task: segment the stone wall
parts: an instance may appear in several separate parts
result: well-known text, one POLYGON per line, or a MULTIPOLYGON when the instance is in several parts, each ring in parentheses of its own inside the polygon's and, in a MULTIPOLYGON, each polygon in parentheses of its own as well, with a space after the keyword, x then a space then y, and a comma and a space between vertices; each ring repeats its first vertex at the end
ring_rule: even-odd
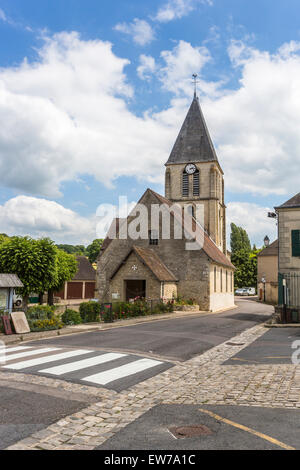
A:
POLYGON ((112 293, 119 293, 121 302, 126 300, 126 291, 125 280, 146 280, 146 298, 153 299, 159 299, 161 296, 161 284, 148 268, 142 263, 135 253, 132 253, 128 258, 126 262, 118 271, 111 281, 110 284, 109 298, 112 299, 112 293), (131 269, 134 265, 137 269, 135 270, 131 269))
POLYGON ((192 190, 193 186, 193 175, 189 175, 189 186, 190 192, 188 197, 182 197, 182 174, 186 164, 176 164, 168 165, 165 178, 165 194, 167 198, 182 205, 186 204, 201 203, 204 205, 204 227, 220 249, 225 253, 226 247, 226 226, 224 198, 224 182, 222 173, 218 165, 211 162, 194 163, 199 171, 200 196, 193 196, 192 190))

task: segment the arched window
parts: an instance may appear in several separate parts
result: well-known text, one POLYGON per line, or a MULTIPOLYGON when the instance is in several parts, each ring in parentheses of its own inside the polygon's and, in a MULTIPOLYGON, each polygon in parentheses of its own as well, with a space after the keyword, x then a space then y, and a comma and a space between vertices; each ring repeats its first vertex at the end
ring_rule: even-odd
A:
POLYGON ((189 214, 193 217, 195 217, 195 210, 194 205, 191 204, 187 206, 187 210, 188 214, 189 214))
POLYGON ((184 169, 182 176, 182 196, 189 196, 189 176, 184 169))
POLYGON ((196 170, 194 174, 193 175, 193 196, 199 196, 200 194, 200 181, 199 175, 200 177, 199 170, 196 170))

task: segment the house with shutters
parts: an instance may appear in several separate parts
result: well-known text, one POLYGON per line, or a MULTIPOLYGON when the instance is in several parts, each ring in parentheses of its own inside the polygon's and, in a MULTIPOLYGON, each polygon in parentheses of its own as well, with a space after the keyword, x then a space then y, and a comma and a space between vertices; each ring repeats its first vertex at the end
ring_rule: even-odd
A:
POLYGON ((128 227, 134 219, 135 208, 126 219, 115 219, 112 225, 116 228, 113 237, 110 231, 103 243, 97 263, 96 295, 102 302, 121 301, 129 301, 137 297, 153 300, 158 299, 170 300, 178 297, 195 300, 202 310, 214 311, 234 306, 234 268, 227 253, 226 244, 226 208, 224 198, 224 175, 213 144, 196 93, 194 97, 165 167, 165 195, 163 196, 150 189, 146 190, 139 201, 147 210, 147 226, 146 237, 138 237, 134 239, 124 232, 124 226, 128 227), (179 215, 184 211, 186 219, 194 231, 201 233, 202 241, 197 250, 187 250, 187 243, 190 233, 182 227, 179 215), (149 214, 154 206, 161 207, 161 217, 156 225, 149 214), (170 233, 168 237, 163 236, 163 223, 170 219, 170 233), (178 238, 175 233, 179 226, 185 237, 178 238), (201 222, 197 217, 199 205, 201 208, 201 222))
POLYGON ((299 308, 300 315, 300 193, 299 193, 280 206, 275 207, 278 221, 278 251, 279 289, 278 294, 279 300, 278 302, 280 306, 284 303, 289 306, 299 308))

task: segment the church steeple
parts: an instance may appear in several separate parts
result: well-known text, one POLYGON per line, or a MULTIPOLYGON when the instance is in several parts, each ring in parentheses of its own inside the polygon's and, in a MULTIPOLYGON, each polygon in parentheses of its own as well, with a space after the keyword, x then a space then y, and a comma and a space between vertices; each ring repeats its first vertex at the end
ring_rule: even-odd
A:
POLYGON ((194 97, 186 117, 174 145, 166 165, 182 163, 212 162, 214 161, 219 162, 205 121, 196 93, 194 93, 194 97))
POLYGON ((202 204, 204 208, 204 228, 221 250, 226 254, 226 209, 224 201, 224 185, 223 172, 220 165, 195 91, 194 97, 166 165, 165 182, 165 195, 168 199, 181 205, 191 206, 192 214, 197 204, 202 204))

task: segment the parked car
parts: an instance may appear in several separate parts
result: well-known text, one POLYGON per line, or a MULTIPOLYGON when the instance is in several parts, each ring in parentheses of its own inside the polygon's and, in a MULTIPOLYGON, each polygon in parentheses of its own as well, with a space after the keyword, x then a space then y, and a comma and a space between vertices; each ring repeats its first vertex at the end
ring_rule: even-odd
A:
POLYGON ((236 288, 235 295, 242 296, 248 295, 248 290, 245 288, 238 288, 237 290, 236 288))
POLYGON ((246 287, 247 293, 247 295, 256 295, 256 291, 254 287, 248 287, 247 289, 246 287))
POLYGON ((236 289, 235 294, 235 295, 244 296, 248 296, 255 295, 256 293, 255 288, 251 287, 246 287, 244 288, 240 288, 236 289))
POLYGON ((21 296, 15 292, 14 291, 13 298, 13 306, 16 307, 20 307, 22 304, 22 300, 23 302, 22 296, 21 296))

